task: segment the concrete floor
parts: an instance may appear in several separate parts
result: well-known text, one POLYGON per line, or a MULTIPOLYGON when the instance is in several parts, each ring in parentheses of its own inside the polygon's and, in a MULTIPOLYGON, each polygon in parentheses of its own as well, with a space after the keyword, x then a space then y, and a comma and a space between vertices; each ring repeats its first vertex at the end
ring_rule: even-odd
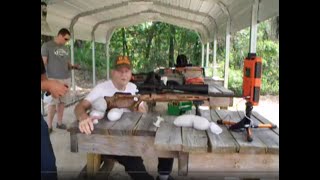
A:
MULTIPOLYGON (((86 153, 81 152, 75 153, 70 152, 70 137, 69 133, 65 130, 56 129, 55 126, 57 121, 54 118, 53 127, 53 131, 50 136, 56 158, 56 164, 57 166, 59 179, 76 179, 82 169, 86 163, 86 153)), ((201 174, 194 172, 190 172, 187 177, 178 176, 177 170, 178 164, 175 158, 172 175, 176 179, 187 179, 191 180, 196 179, 237 179, 239 178, 229 177, 219 178, 212 174, 201 174)), ((109 179, 115 180, 116 179, 125 179, 130 180, 130 177, 126 174, 122 165, 116 163, 110 175, 109 179)), ((147 169, 147 171, 155 177, 157 176, 157 158, 153 157, 144 157, 144 163, 147 169)), ((68 127, 71 123, 76 120, 73 112, 75 105, 71 105, 65 109, 63 121, 68 127)), ((274 112, 273 108, 271 111, 274 112)), ((47 117, 45 115, 45 120, 47 117)))

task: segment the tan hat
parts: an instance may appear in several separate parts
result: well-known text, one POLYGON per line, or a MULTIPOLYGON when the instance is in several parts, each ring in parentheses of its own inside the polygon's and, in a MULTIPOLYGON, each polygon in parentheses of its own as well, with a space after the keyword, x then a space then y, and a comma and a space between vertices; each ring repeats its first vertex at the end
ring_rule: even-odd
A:
POLYGON ((127 68, 132 69, 132 65, 130 60, 128 56, 118 56, 116 60, 114 65, 114 69, 117 69, 121 67, 129 67, 127 68))

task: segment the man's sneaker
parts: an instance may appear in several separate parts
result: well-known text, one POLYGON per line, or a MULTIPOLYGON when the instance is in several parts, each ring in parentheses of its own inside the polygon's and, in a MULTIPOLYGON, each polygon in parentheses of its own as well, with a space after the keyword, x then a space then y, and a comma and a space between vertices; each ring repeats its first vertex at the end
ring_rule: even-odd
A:
MULTIPOLYGON (((174 180, 174 178, 173 177, 169 175, 170 176, 166 179, 169 180, 174 180)), ((160 177, 158 176, 157 175, 156 180, 160 180, 160 177)))
POLYGON ((59 125, 57 122, 56 128, 61 129, 67 129, 66 125, 64 124, 59 125))

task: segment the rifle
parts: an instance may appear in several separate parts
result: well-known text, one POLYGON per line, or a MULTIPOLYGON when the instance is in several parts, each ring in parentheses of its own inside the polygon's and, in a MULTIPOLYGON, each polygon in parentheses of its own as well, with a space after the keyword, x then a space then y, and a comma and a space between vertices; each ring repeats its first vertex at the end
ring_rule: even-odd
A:
POLYGON ((196 108, 196 115, 202 116, 199 109, 199 105, 203 104, 205 101, 209 101, 208 90, 209 89, 207 84, 198 84, 178 85, 174 84, 166 85, 161 81, 161 76, 154 72, 148 72, 145 81, 141 84, 136 84, 140 94, 134 95, 129 94, 131 93, 115 93, 110 101, 110 97, 105 97, 105 100, 111 102, 115 102, 116 99, 120 99, 124 100, 126 99, 130 100, 134 99, 137 100, 133 105, 127 108, 137 109, 140 103, 143 101, 156 103, 157 102, 175 102, 188 101, 192 101, 196 108))
MULTIPOLYGON (((120 93, 118 92, 113 95, 112 101, 116 101, 118 99, 134 99, 138 100, 129 108, 137 109, 139 105, 142 101, 151 102, 175 102, 188 101, 192 101, 196 108, 196 115, 202 116, 199 109, 199 105, 203 104, 205 101, 209 101, 208 90, 208 85, 172 85, 168 86, 162 85, 142 84, 137 86, 139 90, 139 94, 135 95, 131 95, 130 93, 120 93)), ((109 97, 105 97, 106 101, 107 101, 109 97)))

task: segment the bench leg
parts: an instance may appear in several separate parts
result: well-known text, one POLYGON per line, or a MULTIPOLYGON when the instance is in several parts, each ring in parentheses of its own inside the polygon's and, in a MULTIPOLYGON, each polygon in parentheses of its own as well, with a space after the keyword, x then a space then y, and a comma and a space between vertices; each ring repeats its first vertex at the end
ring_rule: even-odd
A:
MULTIPOLYGON (((92 167, 94 166, 90 165, 89 168, 88 169, 88 165, 85 165, 84 167, 81 171, 77 178, 77 179, 82 180, 86 180, 93 179, 93 175, 95 180, 104 180, 108 179, 108 177, 113 168, 115 160, 111 159, 106 156, 101 155, 101 165, 103 161, 103 164, 100 168, 98 172, 92 173, 91 171, 91 175, 89 175, 88 170, 90 167, 90 170, 93 171, 92 167)), ((92 158, 90 157, 90 159, 91 160, 87 161, 92 163, 92 158)), ((93 155, 89 155, 91 156, 93 155)))
POLYGON ((188 165, 189 153, 183 152, 179 152, 178 159, 178 175, 181 176, 187 176, 188 172, 188 165))
POLYGON ((98 171, 100 167, 101 163, 101 156, 100 154, 88 153, 87 154, 87 171, 88 177, 93 177, 98 171))

